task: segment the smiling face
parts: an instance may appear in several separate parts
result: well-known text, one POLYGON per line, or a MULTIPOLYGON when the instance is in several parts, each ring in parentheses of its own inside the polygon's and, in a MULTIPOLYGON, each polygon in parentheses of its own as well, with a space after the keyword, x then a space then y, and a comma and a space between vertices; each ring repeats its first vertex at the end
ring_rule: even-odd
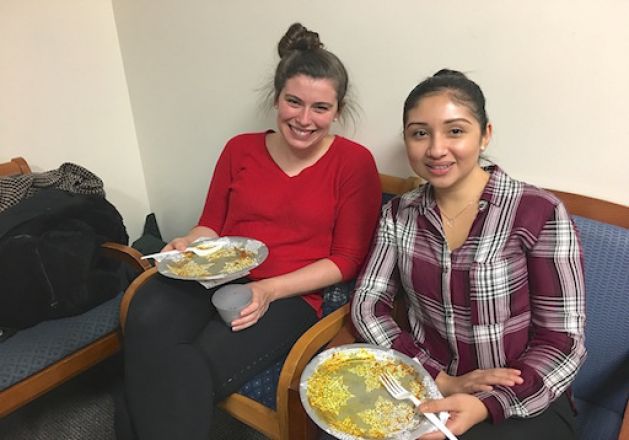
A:
POLYGON ((468 106, 454 100, 449 92, 445 91, 423 96, 408 112, 404 129, 404 138, 411 167, 417 174, 432 184, 437 191, 453 191, 463 189, 483 172, 478 162, 482 147, 488 144, 491 137, 492 127, 488 124, 483 134, 479 123, 468 106))
POLYGON ((333 81, 325 78, 314 78, 304 75, 297 75, 287 80, 277 99, 277 125, 282 138, 291 149, 303 151, 321 146, 329 131, 331 125, 338 113, 337 93, 333 81))

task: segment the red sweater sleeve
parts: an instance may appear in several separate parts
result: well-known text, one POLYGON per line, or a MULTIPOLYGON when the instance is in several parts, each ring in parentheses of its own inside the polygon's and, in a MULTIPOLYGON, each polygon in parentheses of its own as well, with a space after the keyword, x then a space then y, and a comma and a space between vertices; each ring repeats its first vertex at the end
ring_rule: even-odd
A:
POLYGON ((339 268, 344 280, 355 278, 362 265, 369 248, 378 221, 381 204, 381 192, 379 178, 375 163, 372 156, 365 150, 355 150, 344 158, 349 168, 340 178, 340 192, 338 200, 339 207, 334 229, 332 246, 330 258, 339 268))
POLYGON ((232 145, 234 138, 227 143, 220 155, 214 170, 202 213, 197 225, 209 227, 219 234, 223 227, 227 216, 230 186, 232 177, 231 167, 232 163, 232 145))

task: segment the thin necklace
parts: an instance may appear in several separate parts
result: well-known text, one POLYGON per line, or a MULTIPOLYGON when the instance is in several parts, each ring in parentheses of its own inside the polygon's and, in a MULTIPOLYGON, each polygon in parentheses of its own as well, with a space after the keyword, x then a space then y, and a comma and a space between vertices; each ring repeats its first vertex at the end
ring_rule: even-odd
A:
POLYGON ((440 211, 443 217, 444 223, 444 224, 450 228, 453 228, 456 221, 458 217, 459 217, 471 206, 477 201, 476 199, 472 199, 456 214, 452 217, 446 214, 444 210, 440 207, 440 211))

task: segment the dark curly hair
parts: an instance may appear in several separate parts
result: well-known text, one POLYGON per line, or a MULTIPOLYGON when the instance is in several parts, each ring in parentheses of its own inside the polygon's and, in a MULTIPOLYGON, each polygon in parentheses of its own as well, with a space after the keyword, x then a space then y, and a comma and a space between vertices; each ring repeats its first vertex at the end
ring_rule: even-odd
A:
POLYGON ((278 53, 281 59, 276 68, 273 83, 273 101, 276 102, 288 79, 301 74, 314 78, 329 79, 334 83, 337 96, 337 100, 339 111, 343 108, 348 88, 348 74, 343 64, 337 56, 325 49, 319 38, 318 33, 309 30, 299 23, 293 23, 278 43, 278 53))

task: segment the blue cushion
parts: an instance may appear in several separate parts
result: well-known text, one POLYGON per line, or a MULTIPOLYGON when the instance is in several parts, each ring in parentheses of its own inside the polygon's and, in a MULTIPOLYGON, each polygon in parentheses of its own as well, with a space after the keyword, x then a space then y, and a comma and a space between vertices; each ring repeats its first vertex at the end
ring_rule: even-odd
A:
POLYGON ((580 429, 580 435, 582 439, 599 438, 616 438, 629 394, 629 313, 629 230, 576 216, 574 220, 580 235, 584 256, 586 295, 586 345, 588 357, 578 374, 573 385, 574 394, 581 409, 577 419, 580 429), (602 435, 603 429, 608 429, 616 433, 610 437, 602 435))
POLYGON ((250 398, 272 409, 276 409, 276 392, 280 374, 285 358, 282 358, 271 367, 256 376, 248 382, 240 389, 238 393, 250 398))
POLYGON ((40 371, 61 359, 75 352, 117 328, 119 324, 119 306, 122 294, 80 315, 42 322, 32 327, 20 331, 0 344, 0 391, 40 371))
POLYGON ((590 404, 580 399, 575 399, 578 412, 577 423, 577 428, 580 440, 614 440, 618 439, 619 430, 622 418, 619 414, 615 412, 600 406, 590 404))

